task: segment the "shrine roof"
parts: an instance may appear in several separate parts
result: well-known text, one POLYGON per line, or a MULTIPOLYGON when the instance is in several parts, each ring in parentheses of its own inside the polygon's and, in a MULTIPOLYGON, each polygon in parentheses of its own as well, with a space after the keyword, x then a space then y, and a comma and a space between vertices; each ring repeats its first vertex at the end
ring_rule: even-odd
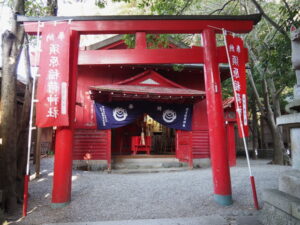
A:
POLYGON ((228 108, 232 108, 230 107, 234 106, 234 97, 230 97, 228 98, 223 100, 223 107, 224 109, 228 108))
POLYGON ((157 100, 162 101, 178 100, 185 101, 194 101, 203 99, 205 95, 205 91, 190 89, 175 83, 165 78, 159 74, 152 70, 148 70, 144 72, 133 77, 117 83, 95 86, 90 87, 91 93, 91 98, 94 100, 101 100, 108 101, 106 100, 124 99, 149 100, 153 101, 157 100))

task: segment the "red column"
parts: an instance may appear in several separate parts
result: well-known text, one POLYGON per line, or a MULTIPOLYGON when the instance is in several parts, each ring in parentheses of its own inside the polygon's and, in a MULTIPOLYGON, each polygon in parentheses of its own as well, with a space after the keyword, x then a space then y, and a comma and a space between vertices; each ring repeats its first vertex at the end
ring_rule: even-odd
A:
POLYGON ((204 49, 204 64, 207 110, 210 144, 210 151, 212 167, 214 188, 214 198, 217 203, 221 205, 228 205, 232 204, 231 185, 230 175, 226 145, 226 136, 224 120, 224 115, 222 101, 221 82, 220 80, 219 67, 217 59, 217 55, 216 36, 214 31, 210 29, 205 29, 202 34, 204 49))
POLYGON ((228 122, 227 126, 226 124, 227 140, 227 147, 229 162, 229 167, 236 166, 236 152, 235 137, 234 122, 228 122))
POLYGON ((72 31, 71 39, 70 52, 70 73, 69 96, 69 109, 70 127, 59 127, 56 132, 55 152, 54 171, 53 183, 52 198, 52 208, 58 208, 63 207, 69 203, 71 199, 72 158, 74 125, 75 115, 76 92, 77 76, 78 53, 79 37, 78 32, 72 31))

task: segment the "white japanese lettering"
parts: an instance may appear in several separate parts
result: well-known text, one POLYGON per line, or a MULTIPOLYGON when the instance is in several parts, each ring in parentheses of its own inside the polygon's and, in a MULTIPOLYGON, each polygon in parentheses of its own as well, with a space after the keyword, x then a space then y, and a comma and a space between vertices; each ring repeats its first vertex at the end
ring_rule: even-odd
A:
POLYGON ((57 108, 58 107, 50 107, 48 110, 48 115, 47 113, 46 117, 57 118, 59 114, 59 112, 57 108))
POLYGON ((54 94, 58 92, 59 90, 59 86, 58 82, 57 82, 52 81, 48 82, 47 88, 47 92, 51 94, 54 94))
POLYGON ((54 34, 52 33, 48 33, 50 34, 47 34, 46 38, 46 42, 53 41, 54 41, 54 34))
POLYGON ((238 104, 239 105, 240 104, 242 100, 241 99, 241 95, 238 93, 236 93, 236 101, 238 104))
POLYGON ((48 74, 48 80, 57 80, 60 74, 58 70, 56 69, 49 69, 48 74))
POLYGON ((239 65, 239 61, 238 56, 232 55, 232 64, 238 66, 239 65))
POLYGON ((57 95, 51 95, 53 94, 49 95, 47 98, 47 102, 48 101, 50 106, 52 106, 53 103, 55 106, 58 104, 59 98, 57 95))
POLYGON ((62 41, 65 39, 65 35, 64 32, 59 32, 58 37, 59 40, 62 41))
POLYGON ((58 57, 56 56, 51 56, 50 59, 49 63, 49 67, 55 67, 59 66, 59 64, 58 57))
POLYGON ((234 86, 235 90, 239 92, 241 89, 240 82, 238 81, 234 81, 234 86))
POLYGON ((55 55, 56 55, 60 53, 60 48, 59 44, 50 44, 49 51, 50 49, 50 54, 55 55))
POLYGON ((239 53, 241 52, 241 48, 240 45, 237 45, 236 48, 236 52, 239 53))
POLYGON ((239 69, 236 67, 234 67, 233 70, 233 77, 236 79, 240 77, 239 73, 239 69))

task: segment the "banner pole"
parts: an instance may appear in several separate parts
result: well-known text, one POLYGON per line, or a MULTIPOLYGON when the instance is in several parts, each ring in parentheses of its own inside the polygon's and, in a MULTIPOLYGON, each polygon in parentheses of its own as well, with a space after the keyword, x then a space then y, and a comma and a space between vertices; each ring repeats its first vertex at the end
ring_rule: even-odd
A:
MULTIPOLYGON (((33 114, 35 99, 35 91, 37 72, 37 68, 34 69, 33 76, 32 92, 31 101, 30 112, 29 125, 28 142, 26 167, 26 173, 24 179, 24 184, 23 203, 23 208, 22 213, 24 217, 27 216, 28 198, 28 194, 29 176, 30 156, 31 144, 32 134, 32 130, 36 128, 32 126, 33 120, 33 114)), ((37 48, 35 51, 35 63, 37 63, 37 56, 40 49, 40 40, 39 42, 40 34, 40 21, 38 22, 37 37, 37 48)))
MULTIPOLYGON (((257 196, 255 181, 255 179, 252 173, 249 156, 248 151, 248 149, 245 136, 243 124, 241 116, 242 109, 239 108, 241 107, 236 107, 237 112, 238 116, 238 123, 240 123, 241 130, 244 147, 245 151, 246 157, 249 173, 250 181, 252 190, 254 205, 257 210, 259 210, 259 208, 257 196)), ((231 75, 232 84, 234 84, 232 67, 231 66, 229 53, 226 37, 227 34, 225 29, 222 29, 223 33, 226 51, 227 57, 229 62, 229 66, 231 75)), ((237 96, 235 86, 233 85, 234 97, 236 102, 237 96)))

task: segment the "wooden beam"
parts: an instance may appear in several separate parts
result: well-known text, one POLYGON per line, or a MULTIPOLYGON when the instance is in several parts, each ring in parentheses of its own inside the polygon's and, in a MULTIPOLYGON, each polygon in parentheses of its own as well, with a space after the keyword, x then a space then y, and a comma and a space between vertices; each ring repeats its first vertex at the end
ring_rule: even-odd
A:
MULTIPOLYGON (((139 32, 144 32, 152 34, 173 33, 201 33, 205 29, 209 28, 214 29, 213 27, 222 29, 223 28, 232 32, 239 33, 247 33, 251 31, 254 24, 254 20, 113 20, 109 21, 74 21, 70 23, 71 29, 78 31, 81 34, 127 34, 139 32)), ((25 31, 30 34, 36 34, 37 30, 38 22, 25 22, 24 25, 25 31)), ((217 34, 223 31, 216 29, 217 34)), ((41 26, 41 33, 43 29, 41 26)), ((51 21, 50 23, 55 23, 51 21)))
MULTIPOLYGON (((98 50, 85 50, 79 51, 79 65, 103 65, 110 64, 108 65, 141 64, 172 64, 176 63, 181 64, 199 64, 203 63, 203 47, 193 47, 189 49, 130 49, 98 50)), ((227 56, 225 51, 225 47, 218 47, 217 49, 218 63, 228 63, 227 56)))

